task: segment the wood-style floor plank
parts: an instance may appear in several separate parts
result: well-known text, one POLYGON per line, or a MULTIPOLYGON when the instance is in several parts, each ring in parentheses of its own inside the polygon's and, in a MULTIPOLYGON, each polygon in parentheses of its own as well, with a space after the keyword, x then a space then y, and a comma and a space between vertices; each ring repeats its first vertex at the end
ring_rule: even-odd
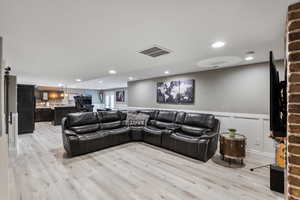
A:
POLYGON ((66 158, 62 145, 61 128, 57 126, 53 126, 49 123, 37 123, 34 134, 20 135, 20 145, 18 153, 11 153, 10 160, 10 175, 12 180, 10 187, 16 187, 18 194, 19 199, 26 200, 116 200, 124 199, 143 200, 161 199, 176 200, 187 200, 191 199, 206 200, 283 200, 283 195, 270 191, 269 186, 269 171, 266 167, 251 173, 249 168, 271 162, 271 159, 258 154, 247 154, 246 167, 237 169, 227 168, 217 164, 212 160, 205 163, 156 147, 142 143, 130 143, 73 158, 66 158))

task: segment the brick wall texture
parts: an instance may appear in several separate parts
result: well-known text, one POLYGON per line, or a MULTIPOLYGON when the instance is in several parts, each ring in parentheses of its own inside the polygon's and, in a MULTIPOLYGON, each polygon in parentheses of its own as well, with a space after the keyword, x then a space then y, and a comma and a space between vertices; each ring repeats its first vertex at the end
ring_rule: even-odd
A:
POLYGON ((288 155, 287 164, 287 179, 286 190, 287 192, 286 199, 291 200, 300 200, 300 2, 295 4, 290 5, 288 9, 286 43, 287 55, 288 89, 288 140, 287 142, 288 150, 287 157, 288 155))

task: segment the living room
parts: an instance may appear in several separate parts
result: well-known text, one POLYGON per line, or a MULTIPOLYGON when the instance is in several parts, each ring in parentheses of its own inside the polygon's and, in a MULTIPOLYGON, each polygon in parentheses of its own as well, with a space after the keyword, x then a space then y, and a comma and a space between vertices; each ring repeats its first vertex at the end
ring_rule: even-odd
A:
POLYGON ((0 200, 63 199, 233 199, 300 199, 300 136, 299 79, 300 43, 300 2, 295 0, 263 1, 231 1, 226 3, 217 1, 168 1, 159 3, 133 0, 128 2, 114 1, 73 2, 66 0, 58 2, 30 0, 21 2, 5 0, 0 3, 0 34, 1 92, 0 175, 0 200))

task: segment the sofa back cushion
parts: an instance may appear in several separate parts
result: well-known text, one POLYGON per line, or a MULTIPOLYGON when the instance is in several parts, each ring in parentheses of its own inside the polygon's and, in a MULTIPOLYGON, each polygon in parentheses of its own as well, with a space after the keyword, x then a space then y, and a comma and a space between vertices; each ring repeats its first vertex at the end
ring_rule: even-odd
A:
POLYGON ((174 127, 174 123, 165 122, 153 120, 153 124, 151 124, 161 129, 172 129, 174 127))
POLYGON ((119 112, 117 111, 106 111, 102 112, 98 112, 98 116, 101 123, 105 123, 119 121, 121 120, 121 116, 119 112))
POLYGON ((99 123, 99 120, 96 113, 92 112, 81 112, 79 113, 71 113, 67 115, 67 124, 69 127, 78 126, 86 125, 90 124, 94 124, 99 123))
POLYGON ((107 129, 113 129, 120 128, 122 125, 122 121, 116 121, 112 122, 102 123, 100 124, 101 128, 102 129, 106 130, 107 129))
POLYGON ((142 110, 138 113, 140 113, 144 114, 149 115, 149 120, 151 120, 155 119, 156 115, 157 115, 157 111, 155 110, 142 110))
POLYGON ((215 125, 215 120, 214 115, 209 114, 193 113, 186 113, 186 115, 184 121, 184 125, 193 126, 203 128, 213 129, 215 125))
POLYGON ((193 126, 183 125, 180 127, 182 131, 183 132, 188 135, 197 136, 201 136, 210 130, 211 129, 197 127, 193 126))
POLYGON ((157 121, 172 123, 175 121, 176 116, 177 112, 175 111, 159 111, 156 118, 157 121))
POLYGON ((184 122, 185 117, 186 113, 184 112, 178 112, 176 116, 175 123, 179 124, 183 124, 184 122))
POLYGON ((127 116, 127 113, 129 112, 125 111, 119 111, 119 114, 121 118, 121 120, 126 120, 127 116))
POLYGON ((96 123, 98 124, 89 124, 85 125, 75 126, 70 127, 70 131, 71 130, 78 134, 84 134, 94 132, 98 130, 100 130, 100 124, 96 123))

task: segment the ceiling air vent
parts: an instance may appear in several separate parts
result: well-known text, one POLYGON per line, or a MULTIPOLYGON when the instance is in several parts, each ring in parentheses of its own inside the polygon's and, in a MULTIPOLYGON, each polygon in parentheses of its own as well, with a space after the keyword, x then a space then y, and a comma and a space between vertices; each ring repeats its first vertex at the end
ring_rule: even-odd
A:
POLYGON ((139 53, 152 57, 156 57, 161 56, 166 54, 170 54, 168 53, 172 52, 164 48, 156 46, 154 46, 145 50, 139 51, 139 53))

